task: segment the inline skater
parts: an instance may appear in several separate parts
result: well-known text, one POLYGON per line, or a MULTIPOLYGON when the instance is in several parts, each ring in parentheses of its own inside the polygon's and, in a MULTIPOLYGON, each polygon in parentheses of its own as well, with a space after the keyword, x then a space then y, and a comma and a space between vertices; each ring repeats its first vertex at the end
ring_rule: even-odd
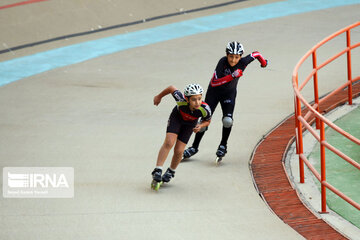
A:
MULTIPOLYGON (((260 67, 265 68, 269 62, 257 51, 253 52, 242 58, 244 51, 243 45, 236 41, 232 41, 227 44, 226 51, 226 55, 219 60, 209 84, 205 97, 205 101, 210 107, 212 114, 213 114, 219 102, 220 103, 223 115, 222 120, 223 125, 222 132, 222 138, 216 152, 217 157, 216 162, 221 161, 227 152, 227 143, 233 124, 233 115, 237 91, 238 80, 242 76, 245 69, 250 63, 256 59, 260 62, 260 67)), ((201 140, 204 135, 207 128, 203 128, 196 134, 192 146, 185 150, 183 154, 183 158, 189 158, 198 152, 199 145, 201 140)))
POLYGON ((206 103, 202 101, 203 88, 197 84, 190 84, 185 87, 184 95, 178 90, 174 86, 170 86, 163 90, 162 92, 155 96, 153 101, 156 106, 160 103, 162 98, 171 93, 177 104, 173 109, 168 120, 166 135, 165 140, 159 151, 156 166, 152 173, 153 178, 152 187, 153 189, 158 190, 162 182, 168 182, 175 176, 175 171, 181 160, 186 145, 193 131, 196 133, 201 129, 206 127, 210 124, 211 116, 211 112, 210 108, 206 103), (162 169, 165 161, 172 147, 174 147, 174 152, 170 166, 162 176, 162 169))

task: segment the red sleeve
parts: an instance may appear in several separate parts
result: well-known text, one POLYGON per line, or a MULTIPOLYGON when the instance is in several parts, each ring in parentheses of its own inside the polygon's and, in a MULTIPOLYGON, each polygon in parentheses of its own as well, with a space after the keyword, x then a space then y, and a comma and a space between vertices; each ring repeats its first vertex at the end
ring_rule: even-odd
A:
POLYGON ((218 79, 216 77, 216 73, 214 73, 210 83, 212 87, 216 87, 224 84, 233 80, 234 79, 232 75, 230 74, 218 79))
POLYGON ((251 56, 257 59, 260 63, 262 67, 265 67, 267 64, 266 59, 258 52, 256 51, 252 53, 251 56))

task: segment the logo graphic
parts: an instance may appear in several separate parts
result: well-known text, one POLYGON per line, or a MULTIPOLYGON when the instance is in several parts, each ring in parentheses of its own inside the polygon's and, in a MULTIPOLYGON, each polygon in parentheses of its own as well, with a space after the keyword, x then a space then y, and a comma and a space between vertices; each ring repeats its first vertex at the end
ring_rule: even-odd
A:
POLYGON ((228 75, 232 74, 231 70, 228 68, 226 68, 224 72, 225 75, 228 75))
POLYGON ((12 174, 8 173, 8 186, 14 188, 22 188, 29 187, 29 178, 28 174, 12 174))
POLYGON ((37 168, 31 167, 27 168, 23 167, 5 167, 3 170, 3 196, 6 198, 72 198, 74 195, 74 172, 73 168, 65 168, 67 167, 57 168, 52 167, 44 168, 37 168))

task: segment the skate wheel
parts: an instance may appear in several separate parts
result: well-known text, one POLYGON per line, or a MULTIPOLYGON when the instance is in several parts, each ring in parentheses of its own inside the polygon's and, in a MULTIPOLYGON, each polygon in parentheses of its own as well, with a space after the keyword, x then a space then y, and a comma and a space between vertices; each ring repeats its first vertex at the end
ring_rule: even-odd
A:
POLYGON ((216 157, 215 162, 216 165, 219 165, 222 160, 222 157, 216 157))
POLYGON ((162 183, 163 182, 157 182, 153 180, 151 184, 151 188, 156 191, 158 191, 162 183))

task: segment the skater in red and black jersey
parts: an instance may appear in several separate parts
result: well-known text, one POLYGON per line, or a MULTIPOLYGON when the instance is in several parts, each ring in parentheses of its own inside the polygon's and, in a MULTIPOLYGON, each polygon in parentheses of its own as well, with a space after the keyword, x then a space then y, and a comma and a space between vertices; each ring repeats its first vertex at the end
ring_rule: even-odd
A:
POLYGON ((170 86, 165 89, 159 94, 154 97, 154 105, 158 105, 163 97, 171 93, 177 104, 173 109, 169 117, 165 140, 159 151, 157 160, 156 167, 152 173, 153 179, 152 186, 156 191, 162 182, 169 182, 171 178, 175 176, 175 171, 181 160, 186 145, 193 131, 196 133, 201 129, 206 127, 210 124, 211 116, 211 112, 210 108, 206 103, 202 101, 203 88, 197 84, 188 84, 184 91, 184 95, 178 90, 174 86, 170 86), (174 152, 170 166, 162 176, 162 168, 167 157, 173 146, 174 148, 174 152))
MULTIPOLYGON (((211 80, 209 84, 205 99, 205 102, 209 105, 213 114, 219 102, 221 106, 223 115, 222 120, 223 125, 222 132, 222 138, 216 153, 217 157, 217 161, 227 154, 227 143, 233 124, 233 115, 237 91, 237 87, 239 79, 248 65, 249 64, 256 59, 260 62, 260 66, 264 68, 267 66, 268 62, 260 53, 256 51, 243 57, 244 50, 243 46, 239 42, 233 41, 234 42, 229 42, 226 48, 226 55, 219 60, 211 80)), ((198 152, 200 142, 207 128, 199 131, 196 135, 192 146, 185 150, 183 154, 183 158, 189 158, 198 152)))

